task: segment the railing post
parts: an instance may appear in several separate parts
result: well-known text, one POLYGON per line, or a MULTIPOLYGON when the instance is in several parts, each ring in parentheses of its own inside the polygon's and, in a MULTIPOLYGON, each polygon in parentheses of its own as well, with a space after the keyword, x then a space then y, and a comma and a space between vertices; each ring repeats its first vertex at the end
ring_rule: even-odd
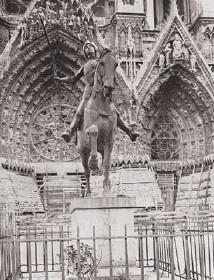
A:
POLYGON ((28 253, 28 257, 27 255, 28 261, 28 266, 29 276, 29 280, 32 280, 32 263, 31 248, 30 234, 30 230, 31 229, 27 228, 27 236, 28 242, 27 240, 28 253))
POLYGON ((5 278, 6 280, 7 275, 6 274, 6 258, 5 249, 5 245, 2 241, 1 245, 2 243, 1 256, 2 256, 1 261, 1 265, 2 271, 3 273, 1 274, 4 280, 5 278))
POLYGON ((113 270, 112 255, 112 247, 111 232, 111 227, 109 224, 109 262, 110 276, 110 280, 114 279, 113 278, 113 270))
MULTIPOLYGON (((26 256, 27 268, 27 272, 29 272, 29 250, 28 241, 26 241, 26 256)), ((28 229, 26 225, 25 229, 24 234, 25 239, 28 239, 28 229)))
POLYGON ((48 266, 48 242, 47 231, 47 227, 46 227, 44 228, 43 229, 45 234, 43 235, 45 235, 44 248, 44 258, 45 274, 45 280, 48 280, 49 279, 48 266))
POLYGON ((186 280, 190 280, 190 255, 189 251, 188 236, 188 222, 186 217, 185 224, 185 241, 186 257, 186 280))
POLYGON ((203 228, 202 224, 199 223, 199 233, 198 231, 199 237, 199 252, 200 252, 199 256, 200 260, 201 276, 201 280, 204 280, 205 278, 205 267, 206 263, 205 265, 204 254, 204 246, 203 239, 202 235, 204 234, 203 232, 203 228))
MULTIPOLYGON (((170 266, 171 276, 171 280, 175 280, 175 273, 174 269, 175 271, 174 258, 174 248, 173 235, 174 233, 173 228, 172 228, 171 227, 170 233, 171 237, 170 235, 170 266)), ((173 227, 173 224, 172 226, 173 227)))
MULTIPOLYGON (((54 241, 51 241, 51 261, 52 271, 54 271, 54 241)), ((53 240, 54 236, 53 231, 53 227, 51 227, 51 237, 53 240)), ((61 253, 61 248, 60 251, 61 253)))
POLYGON ((17 227, 16 236, 16 258, 17 268, 21 274, 21 251, 20 235, 20 231, 19 227, 17 227))
POLYGON ((156 270, 156 249, 155 245, 156 247, 155 236, 155 225, 153 222, 152 226, 152 230, 153 240, 153 250, 154 264, 154 270, 156 270))
MULTIPOLYGON (((35 242, 35 249, 34 247, 35 253, 35 269, 37 272, 38 268, 38 263, 37 248, 37 242, 35 242)), ((37 236, 37 230, 35 226, 34 233, 34 237, 36 240, 37 236)))
POLYGON ((96 239, 95 226, 93 226, 93 254, 94 260, 93 264, 94 274, 94 280, 96 280, 97 276, 97 270, 96 257, 97 259, 96 252, 96 239))
POLYGON ((198 272, 199 266, 200 265, 198 259, 197 251, 197 247, 198 243, 196 239, 196 235, 195 233, 197 229, 196 228, 196 224, 194 221, 194 234, 193 238, 194 244, 194 250, 195 266, 195 270, 193 276, 193 277, 197 277, 197 280, 198 280, 198 276, 199 276, 198 272))
POLYGON ((65 278, 65 270, 64 255, 64 248, 63 233, 63 226, 61 226, 60 229, 60 239, 61 237, 60 244, 61 259, 62 273, 62 280, 66 279, 65 278))
POLYGON ((11 244, 12 248, 11 249, 11 254, 12 270, 12 280, 16 280, 16 272, 17 274, 16 267, 16 262, 15 247, 15 240, 14 236, 13 227, 11 229, 11 244))
POLYGON ((81 280, 81 270, 80 255, 80 251, 81 253, 80 248, 80 240, 79 235, 80 237, 79 230, 79 226, 77 226, 77 272, 78 280, 81 280))
POLYGON ((139 243, 140 247, 140 259, 141 275, 141 280, 144 280, 145 276, 144 278, 144 260, 143 245, 142 230, 142 222, 140 225, 140 245, 139 243))
POLYGON ((208 258, 209 270, 209 276, 211 279, 211 273, 212 275, 211 269, 212 271, 211 258, 211 254, 212 256, 211 249, 210 237, 209 230, 209 222, 208 220, 207 227, 207 236, 208 244, 207 242, 208 249, 207 247, 208 251, 208 255, 209 254, 208 258))
POLYGON ((128 252, 128 247, 127 232, 127 227, 125 224, 125 267, 126 279, 129 280, 129 267, 128 252))
POLYGON ((149 248, 148 243, 148 228, 146 225, 145 232, 146 237, 145 242, 146 256, 146 261, 147 267, 149 263, 148 262, 149 259, 148 254, 148 246, 149 248))
POLYGON ((160 280, 159 265, 159 245, 158 236, 158 232, 157 221, 155 224, 155 247, 156 251, 155 249, 156 253, 155 257, 156 259, 156 276, 157 280, 160 280))

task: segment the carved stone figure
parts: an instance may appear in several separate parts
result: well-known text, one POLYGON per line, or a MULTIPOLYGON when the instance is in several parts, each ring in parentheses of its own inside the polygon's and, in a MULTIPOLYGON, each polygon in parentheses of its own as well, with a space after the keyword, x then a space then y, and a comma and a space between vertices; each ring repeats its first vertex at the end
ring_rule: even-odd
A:
POLYGON ((191 68, 193 71, 196 71, 196 63, 197 59, 195 54, 193 52, 190 56, 190 60, 191 68))
POLYGON ((37 21, 32 17, 29 17, 28 20, 29 38, 32 38, 36 31, 39 30, 39 25, 37 21))
POLYGON ((181 59, 182 55, 182 40, 179 34, 177 32, 175 35, 175 38, 173 42, 173 57, 176 61, 176 59, 181 59))
POLYGON ((21 41, 20 45, 23 46, 24 42, 27 41, 28 37, 29 37, 28 33, 27 22, 25 18, 21 25, 21 41))
POLYGON ((159 57, 159 66, 161 70, 164 66, 165 64, 165 58, 164 54, 161 53, 159 57))
POLYGON ((69 29, 73 30, 74 26, 73 28, 74 22, 73 24, 74 15, 70 13, 70 16, 68 16, 68 25, 69 29))
POLYGON ((53 11, 53 7, 57 4, 52 3, 50 0, 47 0, 46 3, 46 11, 53 11))
POLYGON ((68 8, 68 2, 66 0, 62 0, 64 1, 61 1, 61 9, 59 10, 59 14, 61 19, 67 16, 68 8))
POLYGON ((43 30, 42 24, 40 18, 41 17, 42 20, 45 26, 46 26, 48 16, 50 16, 50 14, 49 14, 46 16, 43 9, 41 7, 40 9, 39 7, 38 12, 40 17, 37 16, 38 17, 34 20, 38 27, 37 26, 37 30, 34 31, 41 30, 43 30))
POLYGON ((183 44, 182 48, 183 58, 187 61, 189 61, 190 56, 189 51, 186 46, 186 44, 183 44))
POLYGON ((56 3, 53 3, 49 0, 47 0, 46 3, 46 15, 49 15, 51 19, 55 19, 54 18, 56 14, 56 12, 54 10, 55 5, 56 7, 56 3))
POLYGON ((167 67, 170 63, 170 58, 172 51, 171 44, 169 43, 168 42, 164 51, 166 60, 166 65, 167 67))

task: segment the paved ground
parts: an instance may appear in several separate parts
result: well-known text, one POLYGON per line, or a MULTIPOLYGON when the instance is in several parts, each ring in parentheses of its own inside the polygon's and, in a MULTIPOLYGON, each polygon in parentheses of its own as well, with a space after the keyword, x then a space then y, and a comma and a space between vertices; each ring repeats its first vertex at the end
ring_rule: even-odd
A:
MULTIPOLYGON (((147 268, 145 269, 144 280, 157 280, 157 277, 156 272, 153 271, 152 268, 148 269, 147 268)), ((139 280, 141 279, 140 274, 140 269, 138 268, 130 268, 130 280, 139 280)), ((61 280, 62 278, 62 273, 60 272, 52 272, 48 274, 48 279, 51 280, 61 280)), ((104 269, 103 268, 102 273, 98 274, 98 279, 102 280, 106 280, 108 279, 109 271, 108 269, 104 269)), ((32 280, 46 280, 45 275, 45 273, 34 273, 32 276, 32 280)), ((162 274, 161 270, 160 272, 160 276, 159 280, 170 280, 171 278, 170 276, 169 278, 167 273, 162 274)), ((23 280, 27 280, 29 279, 29 275, 28 274, 24 274, 22 278, 23 280)), ((125 277, 125 276, 120 275, 121 277, 117 279, 122 280, 126 280, 125 277)), ((174 280, 178 280, 177 276, 174 280)), ((69 279, 69 277, 67 277, 64 279, 69 279)))

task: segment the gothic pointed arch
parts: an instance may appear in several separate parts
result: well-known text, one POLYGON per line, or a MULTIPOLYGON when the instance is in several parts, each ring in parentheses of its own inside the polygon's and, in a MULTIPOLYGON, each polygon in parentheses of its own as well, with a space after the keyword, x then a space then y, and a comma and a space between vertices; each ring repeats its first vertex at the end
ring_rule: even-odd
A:
POLYGON ((135 49, 136 55, 140 56, 141 52, 141 39, 140 32, 137 30, 135 30, 133 35, 134 39, 135 49))
MULTIPOLYGON (((154 134, 154 127, 155 123, 163 123, 159 118, 163 118, 158 112, 162 111, 166 112, 166 115, 171 117, 172 124, 168 123, 169 126, 173 124, 177 127, 176 134, 178 138, 167 142, 176 142, 176 148, 179 152, 179 160, 185 161, 186 160, 201 158, 212 152, 212 138, 213 128, 212 124, 214 120, 214 114, 212 109, 214 104, 212 98, 200 81, 198 81, 193 73, 180 64, 176 64, 171 68, 164 71, 148 90, 144 98, 142 98, 138 116, 138 122, 140 125, 143 121, 142 127, 147 130, 147 144, 150 148, 150 154, 152 154, 153 144, 153 138, 157 138, 158 133, 154 134)), ((163 160, 167 159, 164 155, 162 159, 163 160)))
POLYGON ((184 24, 178 14, 171 16, 167 22, 161 32, 159 38, 148 60, 142 70, 140 74, 140 78, 135 85, 140 98, 145 94, 146 90, 155 80, 158 76, 168 68, 172 67, 175 64, 180 63, 184 65, 188 70, 195 74, 198 80, 202 81, 202 80, 211 97, 214 87, 214 82, 211 70, 205 60, 190 34, 184 25, 184 24))
MULTIPOLYGON (((83 81, 78 82, 74 87, 68 84, 56 85, 53 78, 54 74, 52 56, 45 37, 42 33, 40 37, 32 41, 19 50, 18 54, 14 53, 9 67, 0 82, 2 90, 1 93, 1 123, 0 127, 1 135, 1 156, 15 158, 24 158, 25 160, 38 161, 52 160, 55 161, 71 160, 76 158, 77 154, 74 143, 65 144, 60 137, 61 133, 69 126, 73 115, 81 98, 84 85, 83 81)), ((50 29, 48 34, 52 52, 54 53, 57 72, 57 75, 64 76, 72 76, 81 66, 84 60, 81 50, 82 50, 83 42, 75 36, 59 27, 58 28, 50 29)))
POLYGON ((141 70, 139 79, 135 83, 136 89, 137 111, 136 109, 138 127, 141 131, 141 135, 139 141, 143 148, 151 155, 152 130, 155 122, 159 121, 158 111, 164 111, 172 117, 172 121, 176 124, 177 130, 179 149, 179 159, 183 161, 193 159, 204 157, 213 151, 212 136, 214 129, 213 123, 214 119, 214 83, 213 76, 210 69, 181 19, 178 13, 172 13, 164 27, 150 57, 141 70))

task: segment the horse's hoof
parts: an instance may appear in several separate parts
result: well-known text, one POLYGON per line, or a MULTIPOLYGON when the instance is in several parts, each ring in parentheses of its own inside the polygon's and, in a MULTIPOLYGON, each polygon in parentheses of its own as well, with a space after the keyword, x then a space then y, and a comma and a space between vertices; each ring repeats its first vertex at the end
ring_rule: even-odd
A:
POLYGON ((86 192, 84 188, 82 188, 81 191, 81 196, 83 199, 86 195, 86 192))
POLYGON ((86 197, 91 197, 92 196, 91 193, 86 193, 86 197))
POLYGON ((91 170, 93 170, 94 171, 98 169, 98 160, 97 156, 90 156, 88 164, 89 164, 90 171, 91 170))
POLYGON ((103 192, 103 196, 106 197, 111 197, 112 195, 111 191, 108 187, 108 189, 104 189, 103 192))

